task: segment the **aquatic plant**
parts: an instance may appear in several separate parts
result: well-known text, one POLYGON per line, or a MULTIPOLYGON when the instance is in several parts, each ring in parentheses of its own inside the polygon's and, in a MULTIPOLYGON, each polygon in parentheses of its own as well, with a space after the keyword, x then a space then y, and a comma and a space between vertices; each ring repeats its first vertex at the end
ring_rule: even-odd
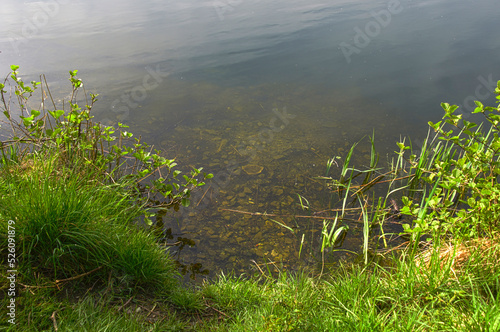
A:
MULTIPOLYGON (((498 203, 500 199, 500 185, 498 178, 500 171, 500 114, 500 107, 485 107, 481 102, 476 101, 476 108, 472 113, 482 113, 489 127, 462 119, 462 115, 455 114, 458 106, 441 103, 445 113, 443 120, 436 123, 428 122, 431 128, 418 153, 405 143, 404 139, 397 143, 399 149, 396 153, 397 157, 389 162, 389 170, 381 173, 382 168, 377 168, 378 156, 374 150, 373 138, 370 139, 372 147, 369 167, 362 170, 349 165, 356 143, 351 148, 344 160, 338 180, 332 177, 325 176, 317 178, 326 181, 332 193, 331 204, 341 206, 339 220, 363 220, 363 248, 364 262, 368 262, 369 241, 373 233, 374 226, 379 225, 380 236, 387 247, 384 224, 397 218, 404 229, 404 233, 409 235, 413 249, 417 249, 422 239, 439 243, 441 238, 463 241, 469 239, 481 237, 495 237, 499 231, 500 209, 498 203), (386 193, 368 195, 373 186, 386 184, 386 193), (363 180, 357 182, 357 178, 363 175, 363 180), (403 202, 401 208, 397 205, 399 201, 403 202), (432 137, 431 130, 436 133, 432 137)), ((335 159, 332 158, 327 163, 327 176, 335 159)), ((496 89, 500 103, 500 80, 496 89)))

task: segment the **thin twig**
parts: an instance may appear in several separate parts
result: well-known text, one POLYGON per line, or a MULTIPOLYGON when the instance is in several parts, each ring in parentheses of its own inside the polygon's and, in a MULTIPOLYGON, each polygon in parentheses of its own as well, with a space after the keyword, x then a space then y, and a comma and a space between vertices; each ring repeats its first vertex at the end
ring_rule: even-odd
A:
POLYGON ((346 208, 330 209, 314 212, 313 215, 318 215, 327 212, 338 212, 352 210, 357 210, 361 209, 361 207, 358 207, 354 208, 346 208))
MULTIPOLYGON (((44 74, 43 76, 43 80, 44 78, 45 85, 47 89, 46 89, 53 105, 55 111, 57 108, 53 98, 51 94, 51 92, 45 76, 44 74)), ((42 87, 42 89, 44 92, 43 88, 43 84, 42 87)), ((44 99, 41 100, 44 102, 44 99)), ((43 96, 42 97, 43 99, 43 96)))
POLYGON ((57 321, 56 323, 56 318, 55 316, 57 311, 54 311, 51 316, 50 318, 53 322, 54 330, 57 332, 58 330, 57 321))
POLYGON ((368 189, 372 186, 378 183, 382 183, 378 181, 382 179, 386 176, 384 175, 380 175, 368 183, 364 185, 362 185, 360 189, 359 189, 354 193, 350 196, 352 197, 359 193, 359 192, 364 191, 368 189))
POLYGON ((151 309, 146 317, 149 317, 152 313, 156 307, 157 305, 157 303, 155 303, 152 309, 151 309))
POLYGON ((256 262, 255 260, 251 260, 257 267, 260 271, 262 275, 265 275, 263 271, 260 267, 256 262))
POLYGON ((80 275, 65 279, 57 280, 55 282, 51 282, 40 285, 26 285, 21 283, 17 283, 20 285, 28 289, 35 288, 44 288, 55 287, 59 287, 59 284, 65 282, 75 280, 88 275, 94 272, 103 268, 103 266, 101 266, 91 271, 84 273, 80 275))
POLYGON ((239 155, 242 157, 243 157, 236 148, 232 145, 231 146, 238 154, 239 155))
POLYGON ((182 241, 178 241, 174 243, 166 243, 163 245, 168 246, 176 246, 182 243, 182 241))
POLYGON ((387 250, 383 251, 384 254, 386 254, 398 249, 406 245, 409 245, 410 243, 410 241, 406 241, 397 246, 387 250))
MULTIPOLYGON (((389 182, 402 180, 413 176, 415 175, 408 175, 406 176, 400 177, 398 178, 381 181, 377 182, 377 184, 385 183, 389 182)), ((367 184, 361 185, 351 185, 350 187, 351 189, 356 188, 362 188, 369 184, 367 184)), ((318 179, 323 180, 334 180, 330 177, 317 177, 318 179)), ((383 174, 384 176, 390 173, 391 172, 388 172, 383 174)))
POLYGON ((110 269, 108 279, 108 284, 106 289, 104 293, 105 294, 107 294, 110 290, 112 286, 112 279, 111 281, 112 276, 112 272, 110 269))
POLYGON ((211 188, 211 185, 210 185, 205 192, 197 204, 196 207, 198 207, 198 206, 201 202, 210 188, 211 188))
POLYGON ((232 319, 232 317, 217 309, 207 304, 206 304, 208 308, 209 308, 215 311, 229 319, 232 319))
MULTIPOLYGON (((252 212, 243 211, 231 209, 221 209, 221 211, 228 211, 255 216, 272 217, 285 217, 304 218, 321 219, 330 220, 334 220, 339 218, 337 217, 320 216, 294 215, 288 214, 284 215, 268 213, 252 212)), ((358 220, 346 218, 342 218, 342 220, 351 221, 360 221, 358 220)))
POLYGON ((85 273, 69 278, 66 279, 56 280, 55 283, 56 284, 69 281, 75 280, 88 275, 103 268, 103 266, 101 266, 97 268, 85 273))
POLYGON ((130 303, 133 298, 133 296, 127 300, 123 305, 118 308, 118 312, 120 311, 126 306, 130 303))

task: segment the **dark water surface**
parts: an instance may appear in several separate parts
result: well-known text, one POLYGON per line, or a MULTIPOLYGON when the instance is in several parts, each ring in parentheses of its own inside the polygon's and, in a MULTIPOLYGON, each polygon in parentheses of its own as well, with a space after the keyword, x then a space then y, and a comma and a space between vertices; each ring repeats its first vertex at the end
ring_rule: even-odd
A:
MULTIPOLYGON (((103 121, 113 123, 120 121, 131 126, 131 131, 162 148, 169 157, 177 156, 178 164, 202 166, 217 177, 193 198, 192 208, 174 217, 164 216, 163 223, 171 230, 173 243, 179 238, 193 240, 181 249, 173 247, 185 269, 195 273, 224 270, 248 271, 253 264, 271 261, 294 267, 312 260, 304 252, 317 251, 321 219, 252 216, 221 210, 226 209, 287 215, 299 212, 297 193, 307 198, 315 211, 325 209, 325 187, 311 178, 325 173, 326 160, 334 156, 344 156, 353 143, 374 132, 382 161, 387 160, 400 136, 411 136, 417 146, 427 132, 427 121, 437 121, 443 115, 439 104, 444 101, 461 105, 466 112, 474 99, 493 103, 492 81, 500 79, 500 8, 495 0, 372 1, 364 0, 323 1, 317 0, 214 0, 78 1, 56 0, 30 1, 2 0, 0 11, 0 74, 6 76, 10 64, 20 64, 22 73, 33 79, 44 72, 56 91, 66 83, 68 69, 77 69, 88 90, 100 94, 96 116, 103 121), (303 232, 307 241, 300 260, 298 255, 303 232), (295 235, 275 221, 295 227, 295 235)), ((352 225, 345 247, 356 251, 361 243, 356 225, 352 225)), ((368 144, 361 144, 355 161, 357 165, 368 165, 368 144)))

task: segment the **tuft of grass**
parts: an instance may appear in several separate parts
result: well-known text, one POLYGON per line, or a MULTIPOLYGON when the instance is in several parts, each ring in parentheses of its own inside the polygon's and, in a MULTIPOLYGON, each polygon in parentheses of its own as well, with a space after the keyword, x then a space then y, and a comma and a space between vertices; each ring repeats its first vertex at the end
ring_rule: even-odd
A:
POLYGON ((140 214, 140 208, 134 205, 126 183, 103 185, 101 174, 91 168, 82 171, 83 167, 68 168, 56 165, 57 155, 46 154, 44 158, 36 157, 31 160, 31 171, 18 172, 18 166, 5 166, 0 170, 4 185, 0 187, 0 215, 2 219, 0 239, 3 248, 7 248, 7 220, 15 220, 16 236, 16 245, 19 255, 19 269, 26 279, 37 273, 54 280, 70 278, 98 268, 103 269, 95 275, 101 276, 111 271, 117 274, 126 275, 131 282, 149 287, 172 284, 175 268, 165 251, 156 244, 154 237, 138 227, 133 222, 140 214))

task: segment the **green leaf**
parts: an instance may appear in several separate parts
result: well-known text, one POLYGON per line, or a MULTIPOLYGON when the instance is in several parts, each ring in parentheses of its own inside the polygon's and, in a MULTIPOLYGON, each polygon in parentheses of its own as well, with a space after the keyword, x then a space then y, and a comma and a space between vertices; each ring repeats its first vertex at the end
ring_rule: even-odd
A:
POLYGON ((398 147, 402 150, 404 150, 406 148, 404 143, 400 142, 398 142, 396 143, 398 147))
POLYGON ((483 108, 479 107, 476 107, 472 112, 472 114, 479 113, 484 111, 483 108))
POLYGON ((189 207, 190 203, 190 200, 186 198, 184 198, 181 200, 181 204, 185 207, 187 207, 185 208, 189 207))
POLYGON ((33 116, 27 117, 20 116, 20 117, 23 121, 24 126, 28 127, 29 126, 33 123, 33 116))
POLYGON ((430 127, 431 127, 437 131, 439 128, 442 122, 443 121, 440 121, 434 124, 433 122, 429 121, 428 123, 430 127))
POLYGON ((463 123, 466 128, 469 129, 474 127, 478 125, 477 124, 472 122, 466 121, 468 120, 463 120, 463 123))
POLYGON ((55 111, 48 111, 51 116, 56 119, 57 119, 61 116, 64 115, 65 111, 63 110, 57 110, 55 111))
POLYGON ((410 215, 412 214, 410 208, 407 206, 403 206, 400 210, 400 212, 401 214, 410 215))

